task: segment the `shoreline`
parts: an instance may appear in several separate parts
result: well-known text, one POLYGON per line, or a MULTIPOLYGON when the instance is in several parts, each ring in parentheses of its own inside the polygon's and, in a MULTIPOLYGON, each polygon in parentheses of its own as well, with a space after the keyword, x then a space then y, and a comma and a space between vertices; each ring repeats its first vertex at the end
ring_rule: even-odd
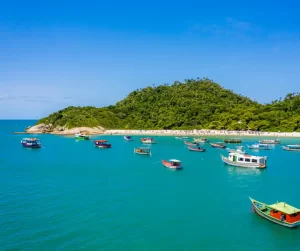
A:
POLYGON ((300 138, 300 132, 263 132, 241 131, 236 131, 216 130, 106 130, 102 135, 136 135, 159 136, 189 136, 193 137, 208 136, 215 136, 238 137, 279 137, 286 138, 284 137, 291 138, 300 138))
POLYGON ((258 137, 293 138, 300 138, 300 132, 267 132, 245 131, 238 131, 216 130, 155 130, 100 130, 97 128, 79 127, 81 128, 73 128, 69 130, 48 132, 36 130, 32 131, 18 132, 13 132, 13 134, 23 134, 30 135, 45 134, 67 136, 71 136, 76 134, 74 133, 85 133, 88 135, 124 135, 157 136, 184 136, 197 137, 214 136, 237 137, 258 137))

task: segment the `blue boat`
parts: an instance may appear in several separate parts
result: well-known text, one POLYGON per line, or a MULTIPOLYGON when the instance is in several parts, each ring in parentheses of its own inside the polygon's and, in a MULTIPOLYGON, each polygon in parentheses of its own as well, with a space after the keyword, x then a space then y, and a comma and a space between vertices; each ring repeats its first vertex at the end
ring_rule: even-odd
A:
POLYGON ((133 141, 132 137, 128 135, 125 135, 124 138, 125 141, 133 141))
POLYGON ((257 150, 271 150, 272 148, 272 146, 268 144, 263 144, 259 143, 261 144, 254 144, 251 146, 248 145, 249 150, 250 149, 257 150))
POLYGON ((25 138, 21 140, 21 143, 23 147, 28 148, 41 148, 41 144, 39 139, 35 138, 25 138))

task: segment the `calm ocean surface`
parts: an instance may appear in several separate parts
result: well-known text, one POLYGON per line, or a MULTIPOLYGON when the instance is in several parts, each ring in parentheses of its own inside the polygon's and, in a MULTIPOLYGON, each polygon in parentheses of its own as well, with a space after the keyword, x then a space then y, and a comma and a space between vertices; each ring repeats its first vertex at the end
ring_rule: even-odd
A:
MULTIPOLYGON (((158 144, 152 146, 152 157, 133 155, 133 148, 140 146, 139 137, 134 137, 135 142, 124 142, 122 136, 97 136, 92 139, 108 139, 112 144, 112 149, 96 149, 91 141, 76 142, 73 137, 46 135, 39 135, 44 148, 40 149, 23 149, 19 141, 26 135, 12 135, 11 131, 22 131, 35 121, 0 121, 1 150, 0 155, 0 250, 173 250, 300 250, 300 229, 287 229, 261 218, 252 212, 249 197, 271 204, 277 201, 284 201, 300 208, 300 153, 283 151, 279 145, 270 151, 259 151, 258 155, 268 155, 268 167, 265 171, 230 167, 222 164, 220 153, 226 154, 226 150, 214 149, 206 144, 207 152, 203 153, 191 152, 184 146, 183 141, 170 137, 154 137, 158 144), (160 160, 165 158, 176 158, 182 160, 184 167, 182 171, 168 170, 161 165, 160 160)), ((243 145, 254 143, 257 139, 252 138, 243 138, 243 145)), ((300 142, 300 139, 282 139, 283 144, 300 142)))

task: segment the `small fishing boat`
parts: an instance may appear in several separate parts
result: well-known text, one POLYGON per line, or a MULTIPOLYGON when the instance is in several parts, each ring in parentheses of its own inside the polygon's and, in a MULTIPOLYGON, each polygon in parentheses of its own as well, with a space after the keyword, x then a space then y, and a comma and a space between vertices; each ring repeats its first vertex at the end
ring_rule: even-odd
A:
POLYGON ((248 145, 247 145, 249 149, 258 150, 271 150, 272 148, 272 146, 268 144, 254 144, 250 146, 248 145))
POLYGON ((222 142, 217 142, 215 143, 210 143, 210 145, 214 148, 226 148, 226 145, 222 142))
POLYGON ((132 137, 128 135, 125 135, 124 138, 125 141, 133 141, 132 137))
POLYGON ((26 148, 41 148, 41 144, 39 139, 35 138, 23 138, 21 141, 22 146, 26 148))
POLYGON ((150 138, 142 138, 140 139, 143 144, 155 144, 156 143, 153 138, 149 137, 150 138))
POLYGON ((76 133, 75 135, 75 139, 78 140, 89 140, 90 138, 91 137, 85 134, 80 133, 76 133))
POLYGON ((242 143, 242 140, 238 138, 232 138, 230 139, 225 139, 224 142, 227 143, 242 143))
POLYGON ((134 152, 135 154, 144 155, 150 155, 151 157, 151 149, 146 147, 141 147, 139 148, 134 148, 134 152))
POLYGON ((249 197, 255 212, 262 217, 270 221, 289 228, 294 228, 300 225, 300 209, 294 207, 284 202, 278 202, 274 204, 270 205, 257 201, 249 197))
POLYGON ((184 141, 184 144, 190 146, 198 146, 198 143, 194 142, 192 142, 184 141))
POLYGON ((200 152, 204 152, 207 150, 205 148, 197 147, 188 146, 188 149, 191 151, 200 152))
POLYGON ((243 151, 243 146, 237 146, 237 149, 226 148, 226 150, 230 153, 238 153, 245 154, 246 153, 244 149, 243 151))
POLYGON ((296 145, 292 145, 282 146, 283 149, 287 151, 300 151, 300 145, 298 144, 296 145))
POLYGON ((259 143, 264 144, 279 144, 282 142, 278 139, 274 139, 276 140, 259 140, 259 143))
POLYGON ((99 148, 111 148, 111 144, 106 140, 96 140, 95 142, 94 140, 94 145, 99 148))
POLYGON ((194 142, 201 143, 205 143, 209 141, 205 138, 193 138, 194 142))
POLYGON ((188 137, 182 136, 183 137, 177 136, 179 137, 175 137, 175 139, 184 140, 188 139, 188 137))
POLYGON ((164 166, 171 169, 181 169, 183 168, 182 164, 180 160, 172 159, 168 160, 170 161, 162 160, 163 167, 164 166))
POLYGON ((257 168, 261 169, 266 168, 267 157, 265 156, 254 156, 246 154, 233 153, 229 153, 229 156, 227 157, 223 157, 225 156, 221 155, 222 161, 226 164, 239 167, 256 168, 257 168))

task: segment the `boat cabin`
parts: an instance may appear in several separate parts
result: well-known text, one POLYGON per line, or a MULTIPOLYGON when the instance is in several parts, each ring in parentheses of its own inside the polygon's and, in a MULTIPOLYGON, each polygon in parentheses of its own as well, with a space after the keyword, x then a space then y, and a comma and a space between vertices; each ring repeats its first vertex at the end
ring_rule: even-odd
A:
POLYGON ((170 159, 169 162, 171 166, 181 166, 181 161, 179 160, 174 159, 170 159))
POLYGON ((292 206, 287 204, 284 202, 279 202, 279 203, 268 205, 263 204, 262 208, 260 209, 264 212, 269 213, 270 216, 282 221, 284 221, 291 224, 296 222, 300 221, 300 210, 292 206))
POLYGON ((246 154, 233 153, 229 153, 228 160, 233 162, 249 164, 261 164, 259 165, 265 166, 266 164, 266 157, 258 156, 254 156, 246 154))
POLYGON ((98 140, 94 141, 95 146, 102 148, 110 148, 111 146, 111 144, 106 140, 98 140))

